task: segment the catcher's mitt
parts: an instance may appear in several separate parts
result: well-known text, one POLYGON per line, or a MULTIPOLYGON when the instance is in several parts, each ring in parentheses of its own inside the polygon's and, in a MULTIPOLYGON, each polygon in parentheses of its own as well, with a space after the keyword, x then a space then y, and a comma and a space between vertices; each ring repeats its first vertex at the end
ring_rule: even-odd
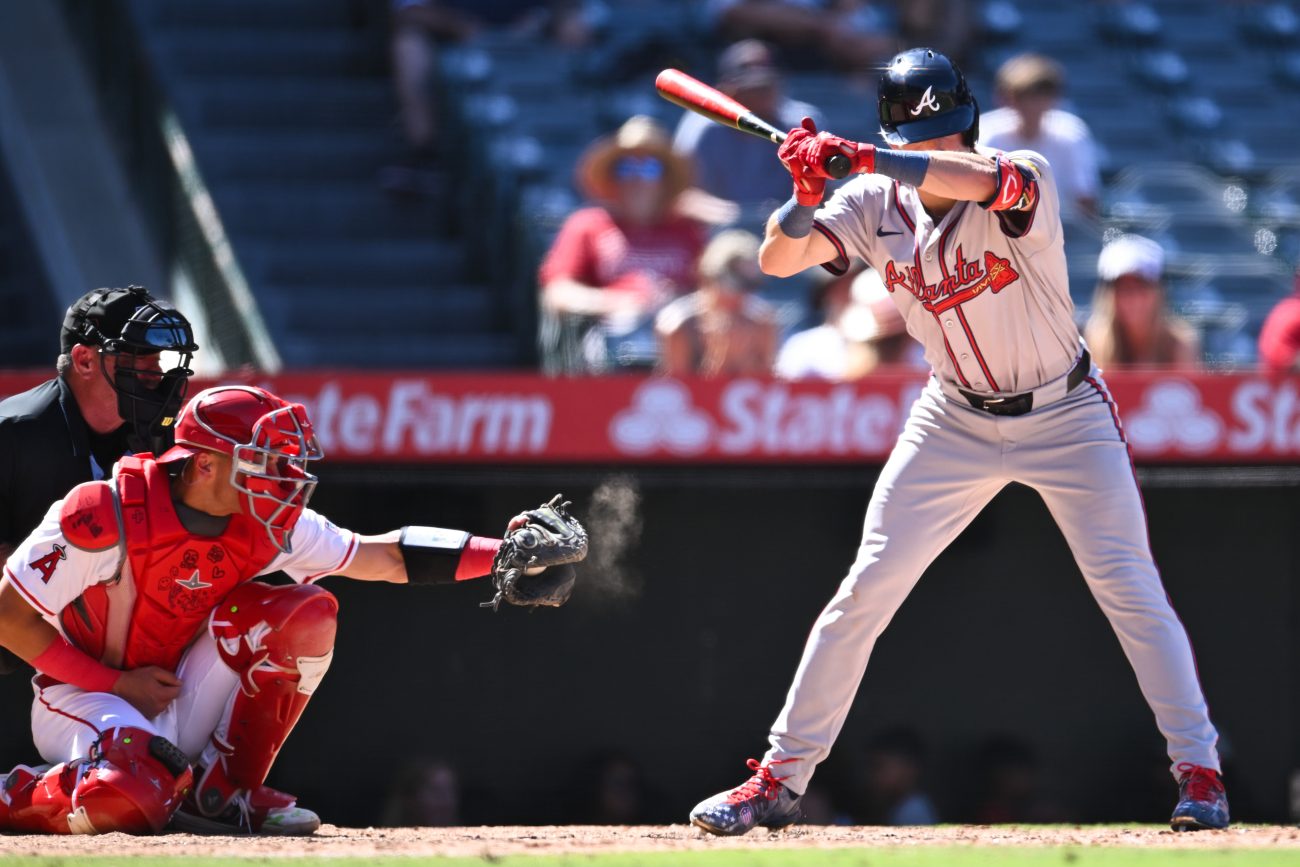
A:
POLYGON ((557 494, 550 502, 522 514, 527 522, 507 534, 495 558, 492 571, 492 579, 497 591, 493 599, 481 605, 497 610, 502 601, 515 605, 531 607, 544 606, 557 607, 565 603, 571 594, 577 573, 571 565, 587 557, 588 537, 582 525, 567 512, 568 502, 562 502, 562 496, 557 494))

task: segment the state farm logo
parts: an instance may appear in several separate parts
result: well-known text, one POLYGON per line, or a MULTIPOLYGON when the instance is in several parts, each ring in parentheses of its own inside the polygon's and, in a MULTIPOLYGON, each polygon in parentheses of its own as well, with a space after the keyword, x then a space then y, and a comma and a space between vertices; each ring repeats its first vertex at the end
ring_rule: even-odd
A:
POLYGON ((1144 452, 1157 452, 1174 449, 1193 454, 1208 452, 1219 446, 1224 435, 1224 424, 1217 414, 1203 405, 1200 392, 1193 384, 1179 379, 1154 383, 1144 394, 1142 404, 1134 411, 1126 414, 1125 430, 1134 449, 1144 452))
POLYGON ((691 391, 679 381, 665 380, 649 380, 634 393, 631 406, 615 415, 610 424, 610 436, 618 450, 631 455, 643 455, 661 447, 675 454, 694 455, 707 448, 712 426, 708 416, 691 405, 691 391))
POLYGON ((731 381, 723 387, 714 405, 696 406, 690 387, 672 379, 650 379, 634 391, 629 406, 613 415, 608 429, 611 443, 623 455, 642 456, 656 453, 684 456, 712 453, 727 456, 797 455, 824 456, 878 455, 889 451, 921 383, 909 383, 896 397, 880 393, 860 393, 855 385, 837 385, 823 392, 794 389, 787 383, 746 379, 731 381))
POLYGON ((347 456, 520 455, 543 454, 549 445, 554 412, 550 398, 544 394, 484 393, 448 394, 433 390, 425 379, 394 379, 386 391, 346 393, 337 382, 329 381, 314 395, 284 395, 288 399, 305 405, 326 455, 335 450, 347 456))

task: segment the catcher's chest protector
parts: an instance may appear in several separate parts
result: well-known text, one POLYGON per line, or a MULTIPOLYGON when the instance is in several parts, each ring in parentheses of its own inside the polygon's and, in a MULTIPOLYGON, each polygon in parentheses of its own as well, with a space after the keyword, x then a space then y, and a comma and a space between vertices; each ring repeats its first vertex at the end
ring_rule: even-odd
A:
POLYGON ((84 650, 110 664, 124 669, 156 664, 174 671, 182 654, 204 624, 208 615, 235 587, 263 571, 278 553, 260 526, 241 515, 232 516, 223 535, 215 537, 194 536, 182 526, 172 503, 169 478, 154 460, 125 457, 119 463, 115 483, 127 556, 123 573, 117 581, 92 587, 61 613, 61 622, 69 638, 84 650))

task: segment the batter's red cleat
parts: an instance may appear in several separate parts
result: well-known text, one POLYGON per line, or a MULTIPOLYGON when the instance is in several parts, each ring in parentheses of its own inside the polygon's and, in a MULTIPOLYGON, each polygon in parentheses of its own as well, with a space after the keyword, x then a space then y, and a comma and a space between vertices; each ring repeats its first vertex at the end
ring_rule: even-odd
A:
POLYGON ((1174 831, 1190 831, 1210 829, 1226 829, 1229 825, 1229 811, 1225 788, 1218 773, 1211 769, 1189 763, 1181 763, 1175 767, 1180 772, 1179 787, 1180 799, 1169 822, 1174 831))
POLYGON ((748 767, 755 772, 751 778, 736 788, 708 799, 696 806, 690 815, 691 822, 702 830, 716 835, 731 836, 741 835, 758 826, 776 829, 795 823, 801 818, 801 811, 798 804, 800 797, 782 784, 783 777, 773 776, 770 766, 784 762, 764 764, 752 758, 747 761, 748 767))

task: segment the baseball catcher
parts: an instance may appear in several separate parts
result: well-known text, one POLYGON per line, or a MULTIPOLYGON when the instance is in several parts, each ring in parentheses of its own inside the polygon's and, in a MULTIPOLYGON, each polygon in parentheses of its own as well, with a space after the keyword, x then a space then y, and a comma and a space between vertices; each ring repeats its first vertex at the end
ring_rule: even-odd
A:
POLYGON ((122 457, 109 479, 81 484, 50 508, 41 525, 11 554, 0 582, 0 642, 36 669, 32 721, 35 746, 48 766, 14 768, 0 789, 0 829, 42 833, 151 833, 168 826, 195 833, 311 834, 321 821, 291 795, 264 786, 269 769, 331 663, 338 600, 314 582, 328 575, 394 583, 441 584, 491 576, 497 592, 488 605, 561 606, 574 585, 573 564, 586 557, 587 535, 559 497, 510 521, 504 541, 436 527, 410 526, 378 536, 363 536, 336 526, 306 506, 318 480, 307 469, 321 454, 305 409, 258 388, 225 385, 200 392, 181 412, 176 423, 176 445, 161 454, 122 457), (281 570, 295 583, 278 587, 252 579, 281 570))

